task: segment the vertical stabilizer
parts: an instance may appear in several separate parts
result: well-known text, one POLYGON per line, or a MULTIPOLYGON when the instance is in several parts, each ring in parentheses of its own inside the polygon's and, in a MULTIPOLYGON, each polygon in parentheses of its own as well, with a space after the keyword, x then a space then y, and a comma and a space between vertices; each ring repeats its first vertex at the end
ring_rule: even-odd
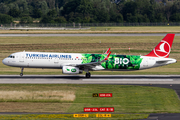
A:
POLYGON ((155 57, 159 57, 168 58, 170 53, 172 44, 174 39, 175 34, 167 34, 160 42, 150 53, 145 56, 155 57))

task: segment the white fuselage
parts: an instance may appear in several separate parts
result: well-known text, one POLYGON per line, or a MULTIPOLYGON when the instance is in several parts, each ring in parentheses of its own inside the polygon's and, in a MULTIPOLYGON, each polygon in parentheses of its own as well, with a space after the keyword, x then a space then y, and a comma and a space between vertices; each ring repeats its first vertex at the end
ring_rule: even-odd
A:
MULTIPOLYGON (((56 53, 38 52, 18 52, 10 55, 10 57, 8 57, 3 60, 3 64, 14 67, 31 68, 47 68, 58 69, 62 69, 63 66, 75 66, 82 63, 82 54, 74 53, 56 53)), ((145 56, 141 56, 141 58, 143 58, 142 62, 141 62, 139 70, 142 69, 147 69, 149 68, 161 66, 173 63, 177 62, 176 61, 175 59, 167 58, 149 57, 145 56)), ((111 69, 106 69, 101 66, 102 65, 97 65, 91 70, 113 70, 111 69)), ((123 69, 122 70, 118 69, 112 69, 115 70, 122 71, 123 69)))

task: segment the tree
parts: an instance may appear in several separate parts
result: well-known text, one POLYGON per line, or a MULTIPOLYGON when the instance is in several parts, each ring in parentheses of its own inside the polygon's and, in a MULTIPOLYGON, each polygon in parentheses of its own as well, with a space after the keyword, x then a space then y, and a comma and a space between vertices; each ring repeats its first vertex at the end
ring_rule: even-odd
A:
POLYGON ((66 23, 67 22, 65 18, 62 16, 61 16, 57 18, 56 17, 54 21, 57 23, 66 23))
POLYGON ((50 17, 55 18, 57 15, 57 11, 55 9, 53 9, 51 10, 46 14, 50 17))
POLYGON ((121 13, 119 11, 118 13, 117 7, 119 6, 113 6, 112 8, 111 6, 109 13, 110 17, 110 21, 113 22, 123 22, 123 17, 121 13))
POLYGON ((162 3, 167 3, 168 0, 162 0, 162 3))
POLYGON ((93 13, 93 8, 92 3, 88 0, 81 0, 80 5, 76 8, 76 12, 81 13, 82 13, 84 17, 87 16, 88 16, 93 13))
POLYGON ((123 17, 121 13, 118 13, 116 18, 115 21, 116 22, 121 22, 119 23, 123 22, 123 17))
POLYGON ((40 23, 55 23, 55 21, 50 17, 46 15, 47 16, 45 16, 41 19, 40 23))
POLYGON ((175 22, 180 22, 180 13, 175 13, 170 17, 170 21, 175 22))
POLYGON ((168 21, 169 23, 169 19, 171 16, 172 12, 172 8, 173 4, 171 2, 167 2, 169 3, 166 3, 165 9, 165 13, 168 21))
POLYGON ((165 16, 164 17, 162 13, 156 13, 156 17, 155 15, 156 22, 167 22, 167 20, 165 16))
POLYGON ((123 17, 125 20, 126 21, 131 22, 129 21, 133 21, 129 19, 133 19, 131 18, 137 14, 137 4, 133 1, 129 1, 131 2, 126 2, 124 6, 122 11, 123 15, 123 17))
POLYGON ((8 24, 13 22, 13 18, 11 16, 4 14, 0 14, 0 24, 8 24))
POLYGON ((50 9, 55 9, 55 0, 48 0, 47 2, 49 6, 50 9))
POLYGON ((43 15, 46 15, 48 12, 49 11, 46 1, 42 1, 40 4, 41 6, 41 10, 43 15))
POLYGON ((16 10, 18 9, 12 8, 14 9, 10 9, 8 13, 9 15, 16 18, 20 16, 20 11, 16 10))
POLYGON ((144 15, 139 14, 137 15, 136 15, 139 23, 143 23, 150 22, 146 14, 144 15))
POLYGON ((96 15, 97 19, 95 20, 98 22, 103 22, 104 23, 109 22, 110 18, 109 13, 107 11, 103 10, 97 10, 96 15))
POLYGON ((42 16, 42 11, 40 9, 36 8, 33 10, 33 17, 36 18, 41 18, 42 16))
POLYGON ((29 14, 29 10, 27 1, 25 0, 18 0, 17 3, 19 6, 22 14, 27 15, 29 14))
POLYGON ((127 13, 127 22, 131 23, 135 23, 138 22, 138 18, 137 15, 134 15, 134 17, 131 13, 127 13))
POLYGON ((30 24, 28 23, 33 23, 33 19, 32 18, 28 16, 29 17, 22 17, 20 21, 21 24, 26 24, 24 23, 30 24))
POLYGON ((0 3, 0 13, 5 14, 7 14, 9 11, 9 7, 3 3, 0 3))
POLYGON ((70 14, 72 12, 76 13, 74 12, 76 12, 76 8, 79 6, 81 1, 79 0, 73 0, 69 2, 63 6, 62 14, 63 16, 66 15, 70 14))

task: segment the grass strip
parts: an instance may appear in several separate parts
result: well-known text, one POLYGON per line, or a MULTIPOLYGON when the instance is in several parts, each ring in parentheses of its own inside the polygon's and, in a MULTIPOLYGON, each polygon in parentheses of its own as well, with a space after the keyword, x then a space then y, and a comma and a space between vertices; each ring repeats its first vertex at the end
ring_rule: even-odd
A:
MULTIPOLYGON (((15 120, 22 119, 20 120, 24 119, 28 120, 32 119, 39 120, 44 119, 42 120, 46 119, 50 120, 61 119, 76 119, 78 118, 73 118, 73 114, 29 114, 25 115, 0 115, 0 119, 12 119, 10 120, 15 119, 15 120)), ((124 120, 125 119, 145 119, 150 115, 148 114, 113 114, 112 113, 111 118, 116 119, 124 120)), ((96 114, 89 114, 89 115, 88 119, 92 119, 94 120, 99 119, 101 118, 96 118, 96 114)), ((77 119, 81 119, 83 120, 88 118, 79 118, 77 119)), ((101 119, 103 119, 102 117, 101 119)))
POLYGON ((76 99, 68 110, 70 113, 75 111, 80 113, 84 111, 83 110, 82 108, 87 107, 114 107, 115 113, 178 113, 180 110, 180 102, 176 93, 171 89, 152 87, 139 86, 129 85, 79 85, 76 87, 79 87, 76 92, 76 99), (92 93, 110 93, 114 94, 112 98, 97 98, 92 97, 92 93))
MULTIPOLYGON (((13 102, 0 102, 1 107, 0 112, 51 112, 58 113, 61 111, 64 113, 84 113, 84 107, 114 107, 114 113, 136 113, 134 114, 142 113, 146 114, 151 113, 180 113, 180 102, 178 97, 175 91, 171 89, 154 87, 147 86, 125 85, 105 85, 75 84, 20 84, 0 84, 0 90, 7 91, 25 91, 34 92, 38 91, 42 93, 45 91, 68 91, 70 90, 75 92, 75 96, 76 96, 74 101, 70 103, 64 102, 59 103, 50 98, 49 99, 45 98, 48 103, 42 103, 44 104, 37 103, 30 99, 26 105, 26 99, 23 101, 20 96, 19 99, 22 101, 13 102), (92 93, 112 93, 113 97, 110 98, 92 97, 92 93)), ((3 98, 6 101, 10 98, 7 96, 3 98)), ((19 92, 13 92, 17 94, 19 92)), ((25 96, 27 95, 22 94, 25 96)))

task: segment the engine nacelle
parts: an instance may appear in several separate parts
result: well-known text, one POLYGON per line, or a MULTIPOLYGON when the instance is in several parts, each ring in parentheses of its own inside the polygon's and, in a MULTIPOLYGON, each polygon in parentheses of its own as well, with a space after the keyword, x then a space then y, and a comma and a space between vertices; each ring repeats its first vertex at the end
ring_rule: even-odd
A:
POLYGON ((63 66, 62 69, 62 73, 65 74, 78 74, 82 73, 82 70, 78 70, 80 69, 77 67, 67 66, 63 66))

